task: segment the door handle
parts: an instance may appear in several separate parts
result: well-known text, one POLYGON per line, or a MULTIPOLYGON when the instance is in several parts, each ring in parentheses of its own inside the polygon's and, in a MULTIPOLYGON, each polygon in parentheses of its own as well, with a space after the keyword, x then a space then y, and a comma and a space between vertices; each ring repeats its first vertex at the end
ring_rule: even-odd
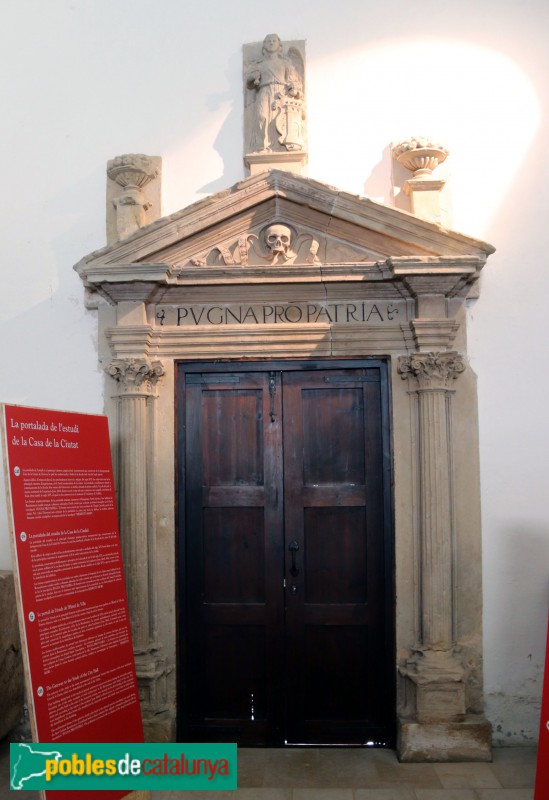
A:
POLYGON ((299 545, 297 541, 293 540, 289 546, 289 550, 291 553, 292 558, 292 562, 290 570, 290 574, 295 577, 299 574, 299 569, 296 564, 296 553, 299 549, 299 545))

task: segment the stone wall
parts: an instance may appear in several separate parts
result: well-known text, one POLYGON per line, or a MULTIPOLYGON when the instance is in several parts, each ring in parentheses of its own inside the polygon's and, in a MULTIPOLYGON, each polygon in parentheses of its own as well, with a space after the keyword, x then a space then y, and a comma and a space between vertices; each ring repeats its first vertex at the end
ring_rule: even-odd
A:
POLYGON ((23 714, 24 686, 23 665, 19 629, 18 624, 13 573, 9 571, 0 571, 0 739, 4 738, 19 722, 23 714))

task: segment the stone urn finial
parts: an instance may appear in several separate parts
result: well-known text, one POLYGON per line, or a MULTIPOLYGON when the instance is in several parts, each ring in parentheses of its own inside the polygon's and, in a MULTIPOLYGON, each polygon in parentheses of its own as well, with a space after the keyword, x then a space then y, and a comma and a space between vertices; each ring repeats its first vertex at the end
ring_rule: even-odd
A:
POLYGON ((413 172, 413 178, 425 178, 429 177, 439 164, 444 162, 449 153, 447 149, 440 145, 435 143, 424 137, 417 137, 401 142, 393 148, 393 157, 407 169, 413 172))
POLYGON ((124 189, 128 188, 141 189, 158 175, 158 170, 153 163, 147 156, 140 154, 128 154, 119 156, 111 160, 108 165, 108 176, 117 183, 124 189))
POLYGON ((152 205, 143 192, 144 187, 158 176, 159 170, 151 158, 142 154, 125 154, 108 161, 107 174, 110 180, 122 187, 122 191, 113 202, 116 209, 116 222, 117 238, 120 240, 124 239, 146 224, 146 213, 152 205))

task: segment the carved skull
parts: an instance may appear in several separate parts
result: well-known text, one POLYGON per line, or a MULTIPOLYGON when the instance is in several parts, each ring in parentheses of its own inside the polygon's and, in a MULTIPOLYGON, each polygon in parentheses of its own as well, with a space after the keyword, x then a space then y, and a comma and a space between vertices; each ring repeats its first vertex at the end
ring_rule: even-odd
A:
POLYGON ((264 236, 266 245, 273 255, 279 253, 287 254, 290 249, 291 243, 291 230, 286 225, 276 224, 268 227, 265 232, 264 236))

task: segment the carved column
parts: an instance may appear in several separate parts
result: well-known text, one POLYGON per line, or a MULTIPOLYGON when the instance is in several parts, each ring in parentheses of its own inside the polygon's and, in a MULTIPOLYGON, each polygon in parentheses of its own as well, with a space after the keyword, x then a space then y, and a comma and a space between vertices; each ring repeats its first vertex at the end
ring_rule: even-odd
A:
POLYGON ((420 639, 416 654, 401 671, 411 682, 415 718, 420 722, 463 719, 465 712, 465 695, 464 672, 454 652, 453 609, 454 604, 453 573, 452 475, 451 466, 451 383, 466 369, 462 357, 455 352, 417 354, 399 359, 398 369, 404 379, 409 379, 417 396, 418 452, 418 479, 420 570, 419 602, 420 606, 420 639))
POLYGON ((160 361, 148 361, 144 359, 127 358, 113 360, 107 369, 108 374, 118 383, 118 448, 117 452, 118 474, 118 497, 121 539, 132 635, 139 689, 144 711, 160 712, 165 704, 165 670, 157 652, 160 646, 156 639, 156 594, 154 488, 152 478, 155 460, 154 445, 154 412, 155 386, 165 373, 160 361))

